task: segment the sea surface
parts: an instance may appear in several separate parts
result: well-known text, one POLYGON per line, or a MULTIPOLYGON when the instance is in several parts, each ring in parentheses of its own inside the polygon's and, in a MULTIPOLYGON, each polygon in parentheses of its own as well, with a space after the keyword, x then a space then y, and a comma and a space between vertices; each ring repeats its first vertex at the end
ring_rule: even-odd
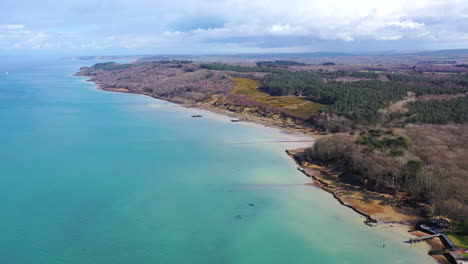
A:
POLYGON ((276 263, 370 263, 433 263, 424 244, 410 245, 404 242, 410 235, 392 228, 372 228, 363 224, 363 218, 348 208, 342 206, 329 194, 311 185, 311 180, 296 170, 296 165, 283 151, 295 144, 273 143, 267 141, 296 139, 277 130, 256 125, 230 122, 229 118, 195 109, 183 108, 171 103, 139 95, 105 92, 98 89, 84 78, 72 76, 81 66, 92 65, 97 61, 80 61, 34 57, 0 57, 0 264, 82 264, 211 263, 271 264, 276 263), (202 114, 203 118, 190 118, 194 114, 202 114))

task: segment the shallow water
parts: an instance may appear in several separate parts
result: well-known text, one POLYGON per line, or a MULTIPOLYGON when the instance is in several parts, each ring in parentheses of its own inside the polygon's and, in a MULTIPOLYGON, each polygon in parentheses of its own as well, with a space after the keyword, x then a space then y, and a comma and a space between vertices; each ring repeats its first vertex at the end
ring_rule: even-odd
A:
POLYGON ((0 263, 16 264, 29 263, 264 263, 432 263, 423 244, 415 246, 403 243, 409 235, 389 229, 370 228, 363 224, 364 219, 349 209, 342 206, 327 193, 308 184, 310 180, 296 170, 296 165, 284 154, 285 144, 240 144, 262 141, 294 139, 271 128, 230 122, 228 118, 194 109, 181 108, 169 103, 143 96, 100 91, 80 77, 71 76, 82 66, 92 64, 96 61, 76 61, 45 58, 10 58, 0 59, 0 230, 0 263), (203 118, 190 118, 192 114, 202 113, 203 118))

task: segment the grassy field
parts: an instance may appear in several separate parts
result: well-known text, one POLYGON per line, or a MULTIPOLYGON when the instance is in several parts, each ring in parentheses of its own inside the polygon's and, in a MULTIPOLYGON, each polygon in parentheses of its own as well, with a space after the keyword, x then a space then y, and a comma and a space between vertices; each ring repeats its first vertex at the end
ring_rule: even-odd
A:
POLYGON ((260 103, 265 104, 271 107, 293 115, 301 118, 306 119, 318 113, 319 109, 325 105, 314 102, 295 96, 271 96, 259 90, 260 83, 256 80, 245 78, 232 78, 234 85, 233 89, 231 90, 231 94, 238 95, 242 95, 247 96, 249 100, 260 103))

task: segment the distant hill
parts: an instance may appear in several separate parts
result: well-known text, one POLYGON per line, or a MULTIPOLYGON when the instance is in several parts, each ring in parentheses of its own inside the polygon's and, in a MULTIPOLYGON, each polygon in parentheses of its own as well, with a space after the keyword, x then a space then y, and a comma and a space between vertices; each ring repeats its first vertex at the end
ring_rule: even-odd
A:
POLYGON ((446 50, 422 51, 392 51, 370 52, 358 52, 354 53, 350 52, 314 52, 292 53, 255 53, 233 54, 163 54, 159 55, 155 54, 137 55, 96 56, 74 56, 64 58, 66 59, 93 60, 99 59, 108 60, 129 60, 129 59, 154 61, 161 60, 169 60, 174 59, 179 60, 212 61, 218 59, 222 60, 228 58, 261 60, 272 59, 301 59, 324 58, 353 57, 368 57, 393 56, 397 57, 410 55, 414 56, 431 57, 463 57, 468 56, 468 49, 448 49, 446 50))
POLYGON ((464 55, 468 55, 468 49, 449 49, 445 50, 427 51, 425 51, 414 53, 414 55, 425 56, 445 56, 464 55))

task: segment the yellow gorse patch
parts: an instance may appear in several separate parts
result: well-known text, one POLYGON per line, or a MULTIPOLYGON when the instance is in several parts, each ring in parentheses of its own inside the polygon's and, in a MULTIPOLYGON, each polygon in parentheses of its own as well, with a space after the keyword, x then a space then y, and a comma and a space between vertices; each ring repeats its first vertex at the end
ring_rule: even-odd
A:
POLYGON ((258 90, 259 85, 261 84, 256 80, 245 78, 232 78, 233 83, 234 81, 234 86, 232 90, 231 91, 232 94, 243 95, 251 95, 249 96, 258 95, 265 95, 265 96, 269 95, 258 90))
POLYGON ((324 105, 304 99, 300 97, 296 96, 271 96, 267 93, 263 92, 258 89, 260 85, 259 81, 247 78, 232 78, 234 85, 231 91, 231 94, 240 95, 244 95, 248 97, 248 99, 256 102, 266 104, 273 108, 283 111, 304 119, 308 118, 313 115, 317 114, 318 110, 324 105))

